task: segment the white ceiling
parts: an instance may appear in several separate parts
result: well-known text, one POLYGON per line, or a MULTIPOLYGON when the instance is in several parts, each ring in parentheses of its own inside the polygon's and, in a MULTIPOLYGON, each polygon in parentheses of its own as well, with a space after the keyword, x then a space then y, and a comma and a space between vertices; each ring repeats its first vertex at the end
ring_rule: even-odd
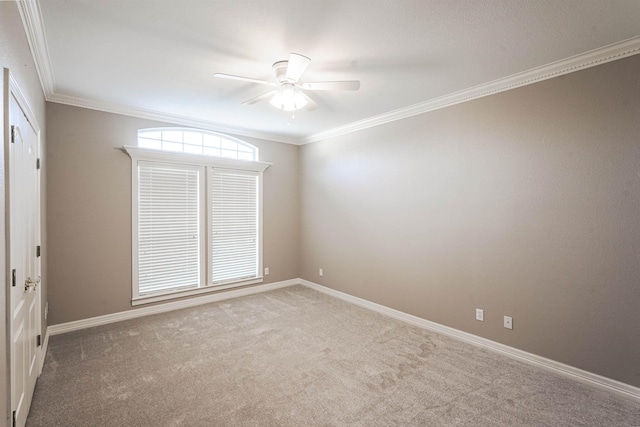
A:
POLYGON ((244 135, 269 136, 277 140, 295 142, 360 121, 487 83, 628 39, 640 40, 640 1, 636 0, 317 0, 102 0, 43 0, 33 6, 29 24, 44 37, 30 36, 35 56, 48 99, 112 111, 153 116, 206 124, 209 128, 232 131, 238 127, 244 135), (320 108, 291 114, 276 110, 266 102, 245 107, 242 102, 272 89, 263 85, 213 78, 214 73, 234 74, 273 81, 272 62, 287 59, 290 52, 300 53, 313 59, 302 80, 311 81, 360 79, 360 91, 312 92, 320 108))

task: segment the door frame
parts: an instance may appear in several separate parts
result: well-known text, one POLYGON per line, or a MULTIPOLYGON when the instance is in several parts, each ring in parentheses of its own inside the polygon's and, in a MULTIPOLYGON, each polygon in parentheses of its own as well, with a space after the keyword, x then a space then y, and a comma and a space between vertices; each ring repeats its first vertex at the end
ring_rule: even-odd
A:
MULTIPOLYGON (((4 326, 6 353, 6 372, 5 385, 7 412, 6 422, 9 427, 12 422, 11 416, 13 409, 11 376, 12 378, 12 339, 10 287, 8 285, 11 280, 11 252, 10 193, 11 189, 10 174, 10 155, 9 144, 11 144, 10 127, 10 111, 9 104, 12 96, 13 96, 35 132, 38 157, 42 155, 42 142, 41 129, 31 108, 18 83, 8 69, 4 67, 3 71, 2 110, 4 131, 3 136, 3 153, 4 193, 4 228, 5 238, 4 253, 5 299, 4 303, 5 317, 4 326)), ((42 305, 42 284, 36 288, 36 301, 37 317, 36 334, 41 336, 40 347, 36 349, 37 376, 39 376, 42 370, 48 337, 43 337, 42 305)), ((40 173, 38 173, 37 185, 38 209, 38 232, 40 243, 42 248, 42 181, 40 173)), ((39 262, 42 264, 42 257, 39 262)))

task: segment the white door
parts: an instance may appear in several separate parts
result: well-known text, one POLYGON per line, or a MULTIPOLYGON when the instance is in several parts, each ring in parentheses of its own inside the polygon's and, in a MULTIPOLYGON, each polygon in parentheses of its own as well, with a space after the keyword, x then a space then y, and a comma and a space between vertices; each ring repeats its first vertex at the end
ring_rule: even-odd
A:
POLYGON ((39 193, 39 145, 37 132, 28 120, 12 92, 9 103, 10 140, 8 144, 9 158, 9 181, 8 185, 9 199, 9 255, 11 359, 11 405, 16 426, 24 426, 28 413, 39 370, 40 298, 40 260, 38 250, 40 236, 39 193))

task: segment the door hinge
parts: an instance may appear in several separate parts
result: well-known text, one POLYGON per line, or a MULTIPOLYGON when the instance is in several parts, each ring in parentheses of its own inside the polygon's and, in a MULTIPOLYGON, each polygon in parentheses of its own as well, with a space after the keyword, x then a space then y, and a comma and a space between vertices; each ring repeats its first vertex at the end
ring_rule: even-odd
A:
POLYGON ((12 413, 12 427, 16 427, 16 422, 17 414, 15 410, 12 413))
POLYGON ((11 143, 15 143, 15 126, 13 125, 11 125, 10 135, 11 143))
POLYGON ((37 335, 36 342, 37 340, 37 345, 39 348, 42 344, 42 337, 41 335, 37 335))
POLYGON ((40 169, 41 165, 40 167, 40 158, 38 158, 36 162, 36 168, 39 169, 40 169))
POLYGON ((16 269, 13 269, 12 272, 12 286, 16 286, 16 269))
POLYGON ((36 252, 36 256, 39 257, 41 256, 41 246, 37 246, 36 252))

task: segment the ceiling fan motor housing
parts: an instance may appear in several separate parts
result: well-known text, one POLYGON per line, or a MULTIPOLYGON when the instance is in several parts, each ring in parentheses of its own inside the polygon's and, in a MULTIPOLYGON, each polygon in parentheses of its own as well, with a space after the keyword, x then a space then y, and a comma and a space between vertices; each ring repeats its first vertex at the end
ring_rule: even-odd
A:
POLYGON ((281 61, 276 62, 272 65, 276 78, 278 82, 283 83, 287 82, 286 74, 288 66, 289 61, 285 60, 281 61))

